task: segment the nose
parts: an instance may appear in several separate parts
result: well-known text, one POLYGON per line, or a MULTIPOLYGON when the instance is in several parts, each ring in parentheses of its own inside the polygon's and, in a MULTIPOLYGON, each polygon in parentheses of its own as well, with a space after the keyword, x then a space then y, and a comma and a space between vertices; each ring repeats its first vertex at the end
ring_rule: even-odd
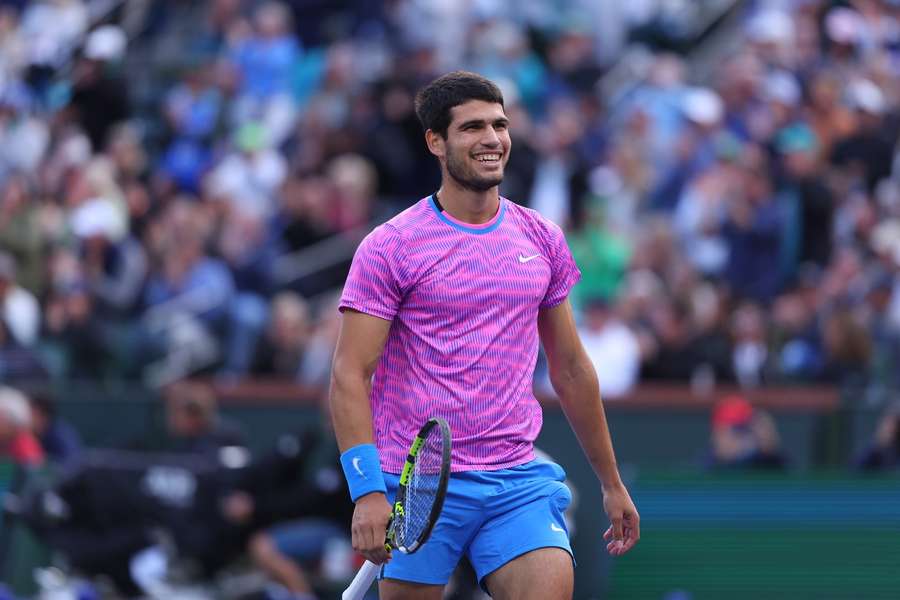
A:
POLYGON ((497 132, 493 126, 489 126, 484 129, 485 133, 481 141, 484 146, 491 147, 496 147, 500 146, 500 140, 499 136, 497 132))

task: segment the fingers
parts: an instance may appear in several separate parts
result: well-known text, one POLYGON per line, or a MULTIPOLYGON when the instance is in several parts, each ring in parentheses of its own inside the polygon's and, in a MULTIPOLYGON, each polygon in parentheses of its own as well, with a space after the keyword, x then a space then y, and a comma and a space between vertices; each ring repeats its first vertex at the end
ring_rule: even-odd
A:
POLYGON ((622 516, 613 516, 611 520, 612 520, 612 524, 613 536, 614 540, 622 541, 624 536, 623 531, 623 520, 622 516))
POLYGON ((627 533, 623 552, 626 552, 632 548, 640 539, 640 518, 638 514, 634 513, 625 517, 629 524, 626 528, 627 533))
POLYGON ((372 494, 359 500, 355 509, 351 529, 351 537, 352 547, 369 561, 376 564, 382 564, 390 560, 390 551, 385 546, 386 529, 390 516, 390 506, 381 494, 372 494))
POLYGON ((375 564, 382 564, 389 561, 391 555, 385 547, 384 537, 383 533, 379 534, 374 527, 354 527, 352 530, 352 547, 365 558, 375 564))
POLYGON ((607 544, 607 552, 612 556, 621 556, 633 548, 640 538, 640 517, 636 514, 627 514, 619 523, 621 527, 622 538, 615 538, 615 523, 604 533, 603 537, 607 544))

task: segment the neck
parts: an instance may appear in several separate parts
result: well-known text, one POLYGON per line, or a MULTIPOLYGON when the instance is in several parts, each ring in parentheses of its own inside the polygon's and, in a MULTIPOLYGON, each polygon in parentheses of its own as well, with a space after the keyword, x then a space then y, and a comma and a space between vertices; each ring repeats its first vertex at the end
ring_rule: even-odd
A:
POLYGON ((486 223, 494 217, 499 209, 499 191, 497 185, 485 191, 476 191, 464 188, 445 179, 437 193, 438 200, 442 208, 454 218, 460 221, 476 225, 486 223))

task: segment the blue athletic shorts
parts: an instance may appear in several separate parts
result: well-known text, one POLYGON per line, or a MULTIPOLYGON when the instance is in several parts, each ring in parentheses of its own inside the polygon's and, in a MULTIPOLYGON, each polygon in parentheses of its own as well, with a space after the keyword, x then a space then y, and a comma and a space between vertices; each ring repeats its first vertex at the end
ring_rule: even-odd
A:
MULTIPOLYGON (((517 467, 495 471, 474 471, 451 474, 442 513, 428 541, 415 553, 408 555, 395 551, 390 562, 382 568, 380 577, 427 584, 446 584, 462 556, 467 556, 475 569, 479 583, 488 575, 520 555, 539 548, 559 547, 573 555, 563 514, 571 501, 571 492, 563 482, 566 476, 563 468, 552 462, 538 459, 517 467)), ((399 475, 385 474, 387 496, 392 502, 398 486, 399 475)))

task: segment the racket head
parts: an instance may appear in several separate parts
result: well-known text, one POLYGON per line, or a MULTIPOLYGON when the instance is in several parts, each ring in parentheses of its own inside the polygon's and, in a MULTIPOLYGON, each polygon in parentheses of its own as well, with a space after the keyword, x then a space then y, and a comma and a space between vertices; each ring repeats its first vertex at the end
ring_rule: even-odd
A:
POLYGON ((407 554, 415 552, 429 537, 440 515, 449 482, 451 459, 451 437, 449 425, 443 418, 435 417, 427 421, 413 440, 400 479, 388 532, 388 541, 391 546, 407 554))

